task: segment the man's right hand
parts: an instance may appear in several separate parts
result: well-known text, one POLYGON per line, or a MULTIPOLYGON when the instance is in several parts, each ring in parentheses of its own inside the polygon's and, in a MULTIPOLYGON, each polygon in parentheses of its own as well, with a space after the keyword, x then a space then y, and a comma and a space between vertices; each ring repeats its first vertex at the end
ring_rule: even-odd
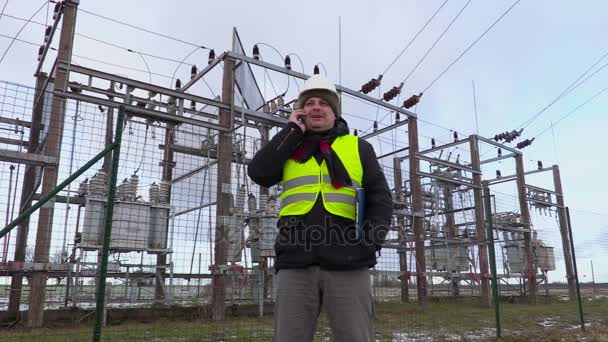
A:
POLYGON ((293 110, 290 115, 288 120, 298 125, 304 134, 305 130, 306 132, 306 127, 304 123, 305 118, 306 114, 303 109, 299 109, 297 110, 293 110))

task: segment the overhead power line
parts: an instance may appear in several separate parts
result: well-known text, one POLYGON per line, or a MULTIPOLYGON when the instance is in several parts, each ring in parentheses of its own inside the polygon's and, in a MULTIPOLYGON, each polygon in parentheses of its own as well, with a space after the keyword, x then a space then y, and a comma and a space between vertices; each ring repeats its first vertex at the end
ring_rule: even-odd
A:
POLYGON ((187 41, 154 31, 127 23, 119 20, 115 19, 79 8, 79 12, 82 12, 94 16, 116 23, 125 26, 144 32, 161 37, 182 43, 188 45, 195 47, 207 48, 205 46, 187 41))
POLYGON ((450 70, 451 67, 455 64, 473 47, 488 33, 492 30, 492 28, 502 20, 521 0, 516 0, 504 13, 477 38, 452 62, 426 87, 424 89, 422 92, 425 93, 446 73, 450 70))
MULTIPOLYGON (((153 58, 167 61, 179 64, 183 62, 171 58, 155 55, 150 53, 139 51, 114 43, 80 33, 75 33, 76 36, 91 40, 99 43, 117 48, 131 53, 140 54, 149 57, 153 58)), ((27 19, 21 18, 13 15, 5 14, 6 17, 21 21, 28 21, 27 19)), ((46 27, 46 25, 42 23, 36 21, 30 20, 31 23, 46 27)), ((203 48, 205 47, 197 46, 197 48, 203 48)))
POLYGON ((381 74, 384 75, 397 61, 403 54, 411 45, 432 21, 446 4, 450 0, 445 0, 441 5, 434 13, 426 22, 422 27, 416 34, 401 51, 397 56, 381 74))
POLYGON ((10 0, 6 0, 6 1, 1 11, 0 12, 0 21, 4 13, 5 9, 6 8, 9 1, 10 0))
POLYGON ((3 54, 0 58, 0 65, 4 60, 4 59, 14 43, 21 33, 33 18, 47 5, 48 1, 49 0, 45 0, 41 7, 25 22, 6 49, 3 54))
POLYGON ((602 56, 592 65, 583 73, 575 80, 561 93, 547 105, 539 111, 533 115, 527 120, 518 127, 521 128, 525 128, 528 126, 541 115, 549 108, 561 99, 587 81, 591 77, 604 68, 606 65, 597 70, 592 75, 581 82, 577 84, 577 82, 587 74, 591 70, 603 60, 608 54, 608 52, 602 56))
POLYGON ((535 134, 535 138, 537 138, 541 136, 547 132, 549 130, 571 115, 577 112, 578 110, 586 105, 598 97, 602 94, 607 90, 608 90, 608 87, 599 91, 592 96, 583 103, 564 115, 557 121, 536 135, 535 134))
POLYGON ((468 6, 472 0, 468 0, 465 4, 444 30, 438 37, 432 45, 423 56, 410 72, 404 79, 401 83, 405 83, 417 69, 426 58, 436 46, 439 42, 449 30, 451 27, 464 11, 468 6))

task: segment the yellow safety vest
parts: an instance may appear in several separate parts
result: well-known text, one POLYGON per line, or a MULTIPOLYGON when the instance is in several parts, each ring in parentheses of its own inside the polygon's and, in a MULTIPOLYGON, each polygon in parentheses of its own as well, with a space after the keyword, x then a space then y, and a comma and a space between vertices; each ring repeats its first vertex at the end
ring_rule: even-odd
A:
POLYGON ((333 187, 325 160, 319 165, 313 156, 304 164, 291 159, 284 164, 282 183, 283 191, 280 196, 281 208, 279 216, 303 215, 309 212, 313 207, 318 195, 321 194, 325 208, 329 213, 350 219, 355 220, 355 189, 362 186, 363 169, 359 154, 358 137, 351 135, 344 135, 335 139, 331 146, 338 156, 348 173, 352 181, 352 186, 344 186, 338 189, 333 187))

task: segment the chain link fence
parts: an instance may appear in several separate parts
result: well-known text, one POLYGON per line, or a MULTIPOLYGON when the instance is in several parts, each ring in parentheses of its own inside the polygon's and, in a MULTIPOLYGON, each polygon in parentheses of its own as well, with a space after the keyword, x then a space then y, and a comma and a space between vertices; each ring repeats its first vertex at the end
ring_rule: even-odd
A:
MULTIPOLYGON (((2 341, 83 341, 97 337, 109 341, 145 340, 172 341, 268 341, 273 339, 272 310, 275 293, 273 263, 279 188, 264 189, 249 181, 245 166, 266 140, 258 127, 243 126, 232 132, 228 169, 230 182, 218 189, 222 159, 218 130, 186 124, 176 125, 147 120, 127 112, 120 127, 118 110, 81 101, 68 100, 58 139, 59 160, 37 159, 35 146, 49 146, 50 104, 34 108, 36 89, 0 81, 0 148, 6 152, 0 163, 0 218, 6 227, 26 209, 30 196, 33 204, 43 201, 44 178, 49 169, 56 169, 58 184, 69 180, 52 199, 0 239, 0 309, 2 341), (40 111, 42 126, 38 139, 31 139, 32 112, 40 111), (227 213, 218 213, 218 196, 230 193, 227 213), (110 190, 113 176, 117 180, 113 197, 110 190), (110 202, 113 210, 110 220, 107 215, 110 202), (112 153, 116 156, 113 173, 112 153)), ((519 197, 490 188, 485 195, 478 189, 487 221, 476 227, 476 193, 472 188, 429 177, 421 177, 423 210, 412 215, 408 159, 380 158, 395 201, 395 213, 386 244, 371 275, 374 302, 375 334, 377 341, 450 341, 495 340, 499 334, 506 340, 601 340, 607 338, 608 276, 604 267, 608 245, 605 225, 591 232, 586 227, 600 227, 603 215, 570 209, 574 250, 564 245, 557 207, 528 201, 529 224, 523 221, 519 197), (579 303, 569 288, 565 254, 575 251, 586 330, 581 330, 579 303), (415 216, 424 227, 424 268, 418 255, 411 222, 415 216)), ((314 340, 332 340, 327 316, 321 312, 314 340)), ((421 170, 431 173, 438 168, 423 163, 421 170)), ((195 111, 202 110, 201 104, 191 103, 195 111)), ((267 130, 270 138, 277 132, 275 128, 267 130)), ((382 154, 379 137, 376 152, 382 154)), ((392 146, 393 151, 407 146, 392 146)))

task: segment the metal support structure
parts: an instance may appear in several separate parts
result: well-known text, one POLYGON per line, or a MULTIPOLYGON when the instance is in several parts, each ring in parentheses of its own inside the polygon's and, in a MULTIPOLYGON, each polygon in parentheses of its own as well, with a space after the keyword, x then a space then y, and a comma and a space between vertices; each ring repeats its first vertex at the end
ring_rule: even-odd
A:
MULTIPOLYGON (((39 144, 41 126, 44 104, 44 96, 40 96, 43 92, 47 77, 46 73, 39 73, 37 77, 34 100, 41 99, 37 102, 34 101, 29 138, 28 153, 35 153, 39 144)), ((31 195, 35 192, 37 167, 26 167, 23 182, 20 199, 19 212, 21 214, 26 210, 30 208, 32 202, 31 195)), ((22 289, 23 273, 20 272, 13 275, 11 280, 8 311, 11 318, 16 320, 19 319, 22 289)), ((14 258, 14 263, 21 264, 25 262, 26 243, 28 238, 29 224, 29 217, 20 223, 17 229, 17 234, 14 258)))
POLYGON ((44 47, 41 55, 39 58, 38 66, 34 75, 36 76, 40 74, 46 58, 46 56, 51 47, 52 42, 58 26, 62 18, 64 8, 62 5, 61 8, 57 14, 52 26, 48 39, 45 39, 44 47))
POLYGON ((216 59, 209 64, 203 69, 200 71, 190 80, 180 88, 177 91, 184 92, 187 90, 192 86, 198 81, 204 77, 204 76, 221 62, 223 61, 226 55, 226 53, 225 52, 220 55, 216 57, 216 59))
MULTIPOLYGON (((66 103, 66 99, 54 96, 52 102, 50 121, 46 141, 46 154, 53 157, 60 158, 60 148, 63 136, 63 129, 66 103)), ((47 275, 45 270, 33 272, 27 326, 33 328, 41 327, 44 322, 44 304, 46 297, 46 289, 47 275)), ((58 51, 57 60, 71 64, 72 53, 76 21, 78 1, 70 0, 64 2, 64 13, 58 51)), ((50 202, 47 207, 40 209, 34 257, 34 263, 48 263, 53 223, 54 204, 50 202)), ((58 166, 47 166, 44 172, 42 184, 42 194, 46 194, 52 191, 57 182, 58 174, 58 166)), ((54 88, 58 89, 67 85, 67 70, 57 69, 55 77, 54 88)))
MULTIPOLYGON (((422 212, 423 208, 421 181, 419 175, 420 164, 416 156, 419 150, 417 120, 414 116, 408 119, 408 136, 410 152, 409 157, 410 189, 412 196, 412 212, 417 213, 422 212)), ((417 293, 419 304, 425 309, 428 303, 427 292, 426 269, 425 246, 425 233, 423 225, 423 218, 416 216, 412 216, 412 224, 414 235, 416 253, 415 254, 416 263, 417 293)))
POLYGON ((454 169, 465 171, 473 174, 478 173, 476 174, 481 174, 481 171, 478 171, 464 165, 436 158, 427 157, 422 154, 418 153, 417 156, 418 159, 428 162, 435 165, 439 165, 454 169))
POLYGON ((222 102, 229 108, 220 110, 219 124, 226 130, 219 133, 218 146, 217 197, 216 217, 215 248, 214 259, 212 267, 212 319, 217 321, 225 319, 225 300, 226 296, 225 279, 225 275, 222 268, 227 262, 227 253, 228 247, 225 232, 226 228, 223 224, 222 216, 226 216, 230 214, 229 209, 231 201, 232 190, 231 163, 233 147, 233 135, 231 132, 233 125, 233 113, 232 109, 234 92, 234 61, 229 58, 225 58, 222 91, 222 102))
MULTIPOLYGON (((517 174, 513 174, 515 175, 504 176, 500 178, 491 179, 483 181, 491 185, 502 183, 514 180, 517 178, 517 174)), ((541 168, 543 169, 539 169, 525 172, 524 173, 525 176, 544 172, 552 171, 552 168, 541 168)))
MULTIPOLYGON (((17 119, 8 118, 4 117, 0 117, 0 123, 24 127, 27 128, 31 128, 33 123, 17 119)), ((36 92, 38 90, 37 89, 42 89, 42 84, 38 85, 38 80, 41 78, 45 79, 48 77, 47 74, 43 73, 37 77, 36 92)), ((37 93, 35 93, 34 99, 38 99, 37 93)), ((34 105, 35 107, 36 103, 34 100, 34 105)))
MULTIPOLYGON (((260 276, 265 280, 265 278, 268 274, 268 258, 262 256, 260 261, 259 259, 258 266, 260 270, 260 276)), ((261 285, 260 292, 262 295, 260 306, 259 308, 260 316, 263 316, 264 312, 264 298, 266 298, 268 283, 268 281, 263 281, 261 285)), ((263 125, 260 127, 261 139, 261 148, 267 144, 269 140, 270 131, 269 126, 263 125)), ((258 200, 261 200, 263 196, 261 195, 269 195, 269 189, 260 185, 258 200)), ((258 229, 257 233, 260 240, 261 238, 261 233, 258 229)), ((276 281, 271 285, 276 286, 276 281)), ((258 245, 262 242, 258 242, 258 245)))
POLYGON ((496 261, 494 245, 493 226, 493 217, 490 197, 490 193, 487 182, 483 187, 487 222, 487 235, 489 243, 488 245, 490 260, 490 266, 492 281, 492 294, 495 311, 496 331, 496 335, 499 339, 502 335, 500 312, 500 301, 498 289, 498 283, 496 267, 496 261))
POLYGON ((383 128, 365 135, 359 137, 362 139, 366 140, 378 135, 380 135, 404 125, 407 124, 407 120, 403 120, 394 124, 392 124, 383 128))
POLYGON ((476 135, 469 136, 471 156, 472 169, 478 172, 473 173, 473 183, 475 187, 473 190, 474 194, 475 214, 475 223, 478 253, 479 264, 481 276, 480 291, 481 294, 480 301, 483 306, 490 306, 490 291, 488 263, 487 246, 486 232, 484 228, 484 219, 483 202, 481 184, 482 186, 479 147, 479 143, 476 135))
MULTIPOLYGON (((163 157, 162 166, 162 180, 171 183, 173 177, 174 157, 174 152, 172 148, 175 141, 175 131, 177 126, 172 123, 167 123, 165 128, 163 157)), ((167 298, 165 283, 167 257, 167 253, 159 253, 156 258, 156 266, 157 264, 155 282, 155 300, 158 302, 164 302, 167 298)), ((170 106, 168 113, 174 117, 177 113, 176 106, 170 106)), ((171 191, 169 189, 169 202, 170 204, 171 191)))
POLYGON ((573 261, 569 246, 570 244, 568 234, 568 226, 564 208, 565 207, 560 172, 558 164, 552 166, 554 184, 556 195, 558 218, 562 243, 562 248, 566 270, 566 274, 568 285, 568 291, 570 300, 575 300, 575 285, 573 267, 573 261))
POLYGON ((27 153, 15 151, 0 149, 0 161, 4 161, 20 163, 30 165, 43 166, 52 165, 56 168, 58 158, 56 157, 27 152, 27 153))
MULTIPOLYGON (((232 59, 236 59, 248 63, 260 66, 260 67, 278 72, 304 80, 308 79, 310 76, 291 70, 289 70, 282 66, 278 66, 261 60, 257 60, 253 58, 230 51, 226 54, 232 59)), ((348 88, 343 87, 340 85, 335 85, 338 92, 347 94, 365 101, 378 105, 391 111, 395 111, 403 114, 410 118, 415 118, 416 114, 407 110, 393 105, 387 102, 379 100, 370 96, 361 93, 348 88)))
POLYGON ((500 157, 490 158, 492 159, 486 159, 481 161, 480 164, 485 164, 494 162, 502 160, 511 158, 516 156, 518 154, 513 153, 509 153, 500 157))
POLYGON ((513 153, 520 156, 522 155, 522 152, 516 149, 515 149, 503 144, 501 144, 490 139, 483 137, 484 136, 475 135, 476 138, 480 141, 482 141, 489 144, 505 150, 513 153))
POLYGON ((570 217, 569 208, 567 207, 565 208, 568 226, 568 230, 570 242, 570 246, 572 254, 573 265, 574 275, 576 286, 576 290, 580 321, 581 325, 581 330, 585 331, 584 313, 583 310, 581 295, 580 291, 580 287, 578 275, 576 258, 575 249, 573 240, 571 220, 570 217))
MULTIPOLYGON (((397 214, 398 240, 398 247, 397 252, 399 256, 400 283, 401 295, 401 303, 409 302, 409 283, 410 277, 407 266, 407 255, 406 248, 407 238, 406 231, 405 216, 401 214, 397 214)), ((398 200, 405 200, 405 195, 403 194, 402 187, 403 183, 402 174, 401 162, 400 158, 393 158, 394 165, 394 181, 395 195, 398 200)))
POLYGON ((96 302, 95 319, 93 337, 93 342, 99 342, 101 338, 102 323, 105 322, 105 305, 106 289, 107 267, 110 249, 110 241, 112 228, 113 212, 116 190, 116 184, 117 180, 120 155, 120 151, 122 138, 122 129, 124 125, 124 109, 120 108, 118 113, 115 137, 115 141, 112 146, 113 150, 112 155, 112 166, 108 188, 108 195, 107 204, 105 212, 104 225, 104 233, 100 264, 96 285, 96 302))
MULTIPOLYGON (((88 78, 88 83, 79 85, 83 93, 81 94, 71 91, 67 86, 56 89, 55 94, 59 96, 110 107, 125 106, 125 110, 133 115, 165 122, 184 123, 221 131, 226 129, 220 125, 186 116, 171 115, 166 112, 144 108, 134 105, 125 105, 124 103, 103 98, 84 94, 88 92, 109 97, 124 98, 129 95, 97 88, 92 86, 93 80, 98 79, 102 82, 114 82, 122 84, 128 88, 137 89, 163 96, 176 98, 176 102, 185 101, 192 101, 217 108, 244 114, 245 119, 277 126, 284 126, 287 122, 286 118, 270 115, 245 108, 229 105, 220 101, 174 90, 93 69, 59 62, 57 70, 68 71, 77 75, 88 78)), ((217 119, 218 116, 184 108, 184 112, 210 118, 217 119)), ((167 103, 157 102, 156 107, 168 109, 167 103)), ((139 102, 150 103, 148 99, 133 98, 139 102)))
POLYGON ((430 173, 419 171, 417 173, 418 176, 427 177, 433 179, 441 180, 445 182, 456 184, 481 190, 481 187, 477 185, 472 182, 468 182, 464 181, 454 178, 445 177, 430 173))
POLYGON ((464 144, 469 142, 469 139, 467 138, 450 143, 446 144, 422 151, 415 153, 418 155, 423 155, 431 153, 440 151, 448 148, 453 147, 464 144))
POLYGON ((516 164, 517 184, 519 204, 522 223, 529 228, 524 234, 524 242, 528 260, 527 275, 528 294, 531 303, 536 303, 537 284, 536 281, 536 272, 533 255, 533 245, 532 247, 533 240, 530 213, 526 196, 526 188, 524 168, 522 155, 515 156, 516 164))

